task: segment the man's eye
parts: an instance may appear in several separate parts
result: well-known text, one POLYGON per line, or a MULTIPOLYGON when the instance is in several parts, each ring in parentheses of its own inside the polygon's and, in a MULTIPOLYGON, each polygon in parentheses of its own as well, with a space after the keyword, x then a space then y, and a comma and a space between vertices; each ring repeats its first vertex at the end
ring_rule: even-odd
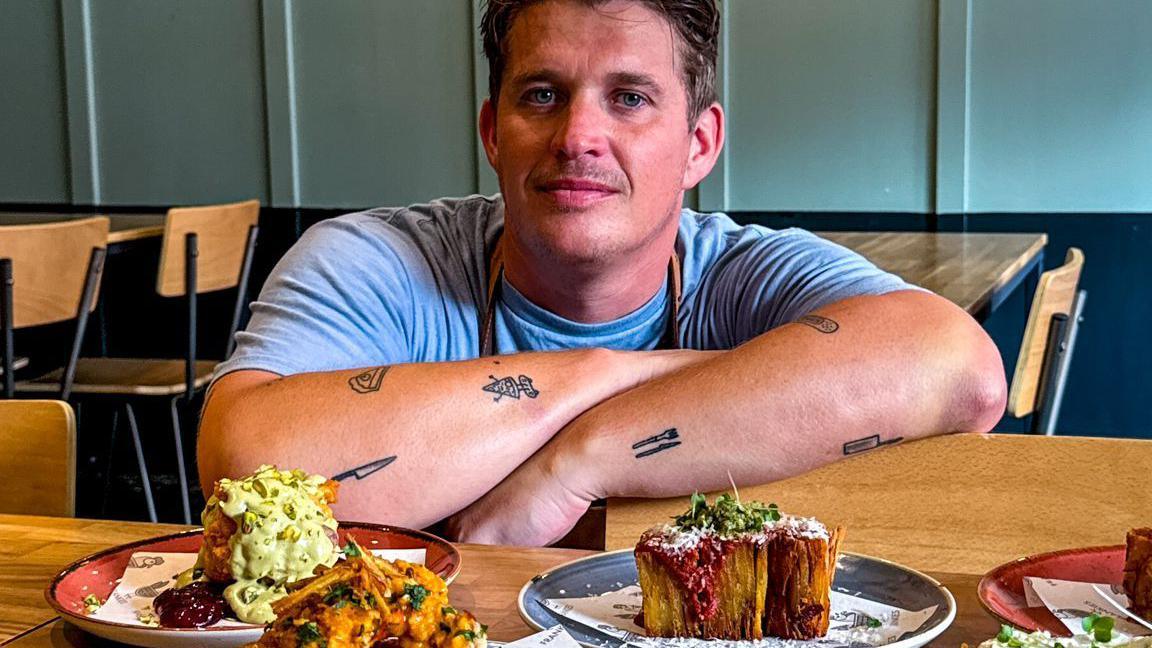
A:
POLYGON ((628 108, 637 108, 645 104, 646 102, 645 98, 640 94, 632 92, 622 92, 617 95, 617 99, 620 104, 628 108))
POLYGON ((549 104, 555 101, 556 97, 555 91, 547 88, 536 88, 526 92, 526 97, 528 101, 534 104, 549 104))

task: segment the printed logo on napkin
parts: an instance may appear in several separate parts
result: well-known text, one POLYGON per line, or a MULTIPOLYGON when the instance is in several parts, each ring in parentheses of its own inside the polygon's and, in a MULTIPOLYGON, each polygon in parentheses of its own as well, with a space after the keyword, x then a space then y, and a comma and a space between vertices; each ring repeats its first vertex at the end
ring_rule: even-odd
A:
POLYGON ((1085 635, 1081 620, 1092 614, 1106 615, 1115 618, 1115 630, 1129 636, 1142 636, 1150 634, 1148 630, 1127 619, 1127 611, 1118 609, 1094 590, 1095 585, 1111 593, 1112 598, 1124 606, 1129 605, 1129 600, 1119 587, 1108 584, 1099 584, 1034 577, 1025 577, 1023 581, 1026 604, 1031 607, 1046 607, 1075 635, 1085 635))
MULTIPOLYGON (((178 574, 195 565, 197 553, 164 553, 148 552, 133 554, 119 583, 106 602, 97 610, 89 616, 94 619, 111 622, 144 626, 157 625, 152 610, 152 602, 159 594, 172 586, 178 574)), ((390 560, 403 560, 411 563, 424 564, 426 550, 422 548, 399 550, 371 550, 375 556, 390 560)), ((249 627, 251 625, 227 618, 217 623, 214 627, 249 627)))
POLYGON ((881 646, 894 642, 904 633, 918 630, 936 611, 937 605, 913 612, 835 591, 831 593, 831 616, 829 632, 825 638, 809 641, 785 640, 770 638, 754 641, 723 641, 713 640, 652 638, 645 636, 644 629, 633 623, 642 606, 642 594, 639 585, 631 585, 602 595, 577 598, 547 599, 541 602, 545 607, 573 621, 641 648, 691 648, 698 645, 702 648, 720 648, 727 644, 744 647, 751 645, 766 648, 777 646, 798 647, 808 645, 821 647, 851 645, 881 646))

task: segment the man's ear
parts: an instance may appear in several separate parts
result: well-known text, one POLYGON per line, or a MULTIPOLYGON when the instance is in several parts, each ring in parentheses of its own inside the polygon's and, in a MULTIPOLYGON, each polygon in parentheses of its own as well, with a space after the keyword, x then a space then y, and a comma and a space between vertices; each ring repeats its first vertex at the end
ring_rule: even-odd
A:
POLYGON ((479 115, 478 124, 479 132, 488 160, 494 170, 498 170, 498 154, 496 130, 496 110, 489 98, 483 102, 479 115))
POLYGON ((714 102, 701 113, 691 133, 691 140, 689 155, 683 181, 683 189, 688 190, 695 186, 709 174, 715 165, 723 146, 725 133, 725 117, 723 109, 719 103, 714 102))

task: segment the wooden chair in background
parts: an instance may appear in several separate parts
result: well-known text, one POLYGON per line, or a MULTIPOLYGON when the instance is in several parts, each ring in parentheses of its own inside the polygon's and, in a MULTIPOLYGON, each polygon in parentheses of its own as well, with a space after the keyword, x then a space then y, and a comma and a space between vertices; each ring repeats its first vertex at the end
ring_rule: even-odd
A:
POLYGON ((1086 291, 1077 289, 1084 262, 1084 254, 1079 248, 1068 248, 1064 265, 1045 272, 1040 277, 1032 303, 1010 389, 1006 413, 1017 418, 1032 415, 1032 433, 1054 434, 1079 324, 1086 299, 1086 291))
MULTIPOLYGON (((1064 437, 1000 434, 959 434, 920 440, 865 453, 783 481, 738 489, 742 499, 776 503, 786 513, 817 517, 826 524, 846 527, 843 550, 876 556, 925 570, 977 575, 1019 556, 1072 547, 1124 544, 1127 529, 1147 525, 1152 516, 1152 490, 1147 488, 1147 469, 1152 463, 1152 440, 1064 437), (965 548, 954 546, 958 533, 968 533, 972 541, 965 548)), ((644 530, 686 510, 689 497, 662 499, 609 499, 604 543, 607 549, 631 548, 644 530)))
POLYGON ((2 400, 0 404, 0 474, 11 476, 0 489, 0 513, 72 517, 75 511, 76 424, 72 408, 67 402, 59 401, 2 400))
MULTIPOLYGON (((184 359, 80 358, 76 367, 73 394, 122 398, 133 438, 149 516, 154 523, 157 519, 151 485, 132 400, 144 397, 166 397, 170 399, 170 409, 185 524, 192 521, 178 405, 179 401, 191 402, 197 392, 208 384, 218 361, 197 359, 197 294, 236 287, 237 293, 228 339, 227 353, 231 352, 234 336, 242 316, 258 229, 259 201, 253 200, 240 203, 169 209, 166 219, 156 289, 159 295, 170 298, 184 297, 186 304, 186 353, 184 359)), ((60 379, 55 372, 17 386, 21 392, 43 392, 60 379)))
POLYGON ((75 328, 69 354, 63 368, 54 373, 55 379, 44 391, 55 392, 61 400, 67 401, 89 315, 94 309, 106 251, 109 223, 105 216, 88 219, 55 223, 0 227, 0 361, 0 375, 3 381, 3 397, 12 398, 15 387, 15 371, 28 363, 27 359, 14 357, 13 331, 15 330, 75 320, 75 328))

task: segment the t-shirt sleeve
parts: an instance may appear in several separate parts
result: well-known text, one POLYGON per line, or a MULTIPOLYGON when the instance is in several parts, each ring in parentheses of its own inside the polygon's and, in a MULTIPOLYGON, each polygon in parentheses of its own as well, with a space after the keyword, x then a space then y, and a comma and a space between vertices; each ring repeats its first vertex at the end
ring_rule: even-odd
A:
POLYGON ((730 338, 729 344, 737 345, 771 329, 793 321, 819 308, 851 297, 882 294, 902 290, 920 290, 899 277, 877 267, 858 253, 798 228, 765 233, 747 233, 723 257, 717 265, 712 288, 717 313, 723 313, 730 338))
POLYGON ((408 361, 411 314, 411 285, 408 273, 422 260, 404 260, 407 254, 402 244, 365 231, 366 224, 346 217, 324 221, 310 228, 277 264, 252 307, 252 317, 246 329, 237 334, 235 352, 216 369, 215 378, 237 370, 258 369, 284 375, 391 364, 408 361))

